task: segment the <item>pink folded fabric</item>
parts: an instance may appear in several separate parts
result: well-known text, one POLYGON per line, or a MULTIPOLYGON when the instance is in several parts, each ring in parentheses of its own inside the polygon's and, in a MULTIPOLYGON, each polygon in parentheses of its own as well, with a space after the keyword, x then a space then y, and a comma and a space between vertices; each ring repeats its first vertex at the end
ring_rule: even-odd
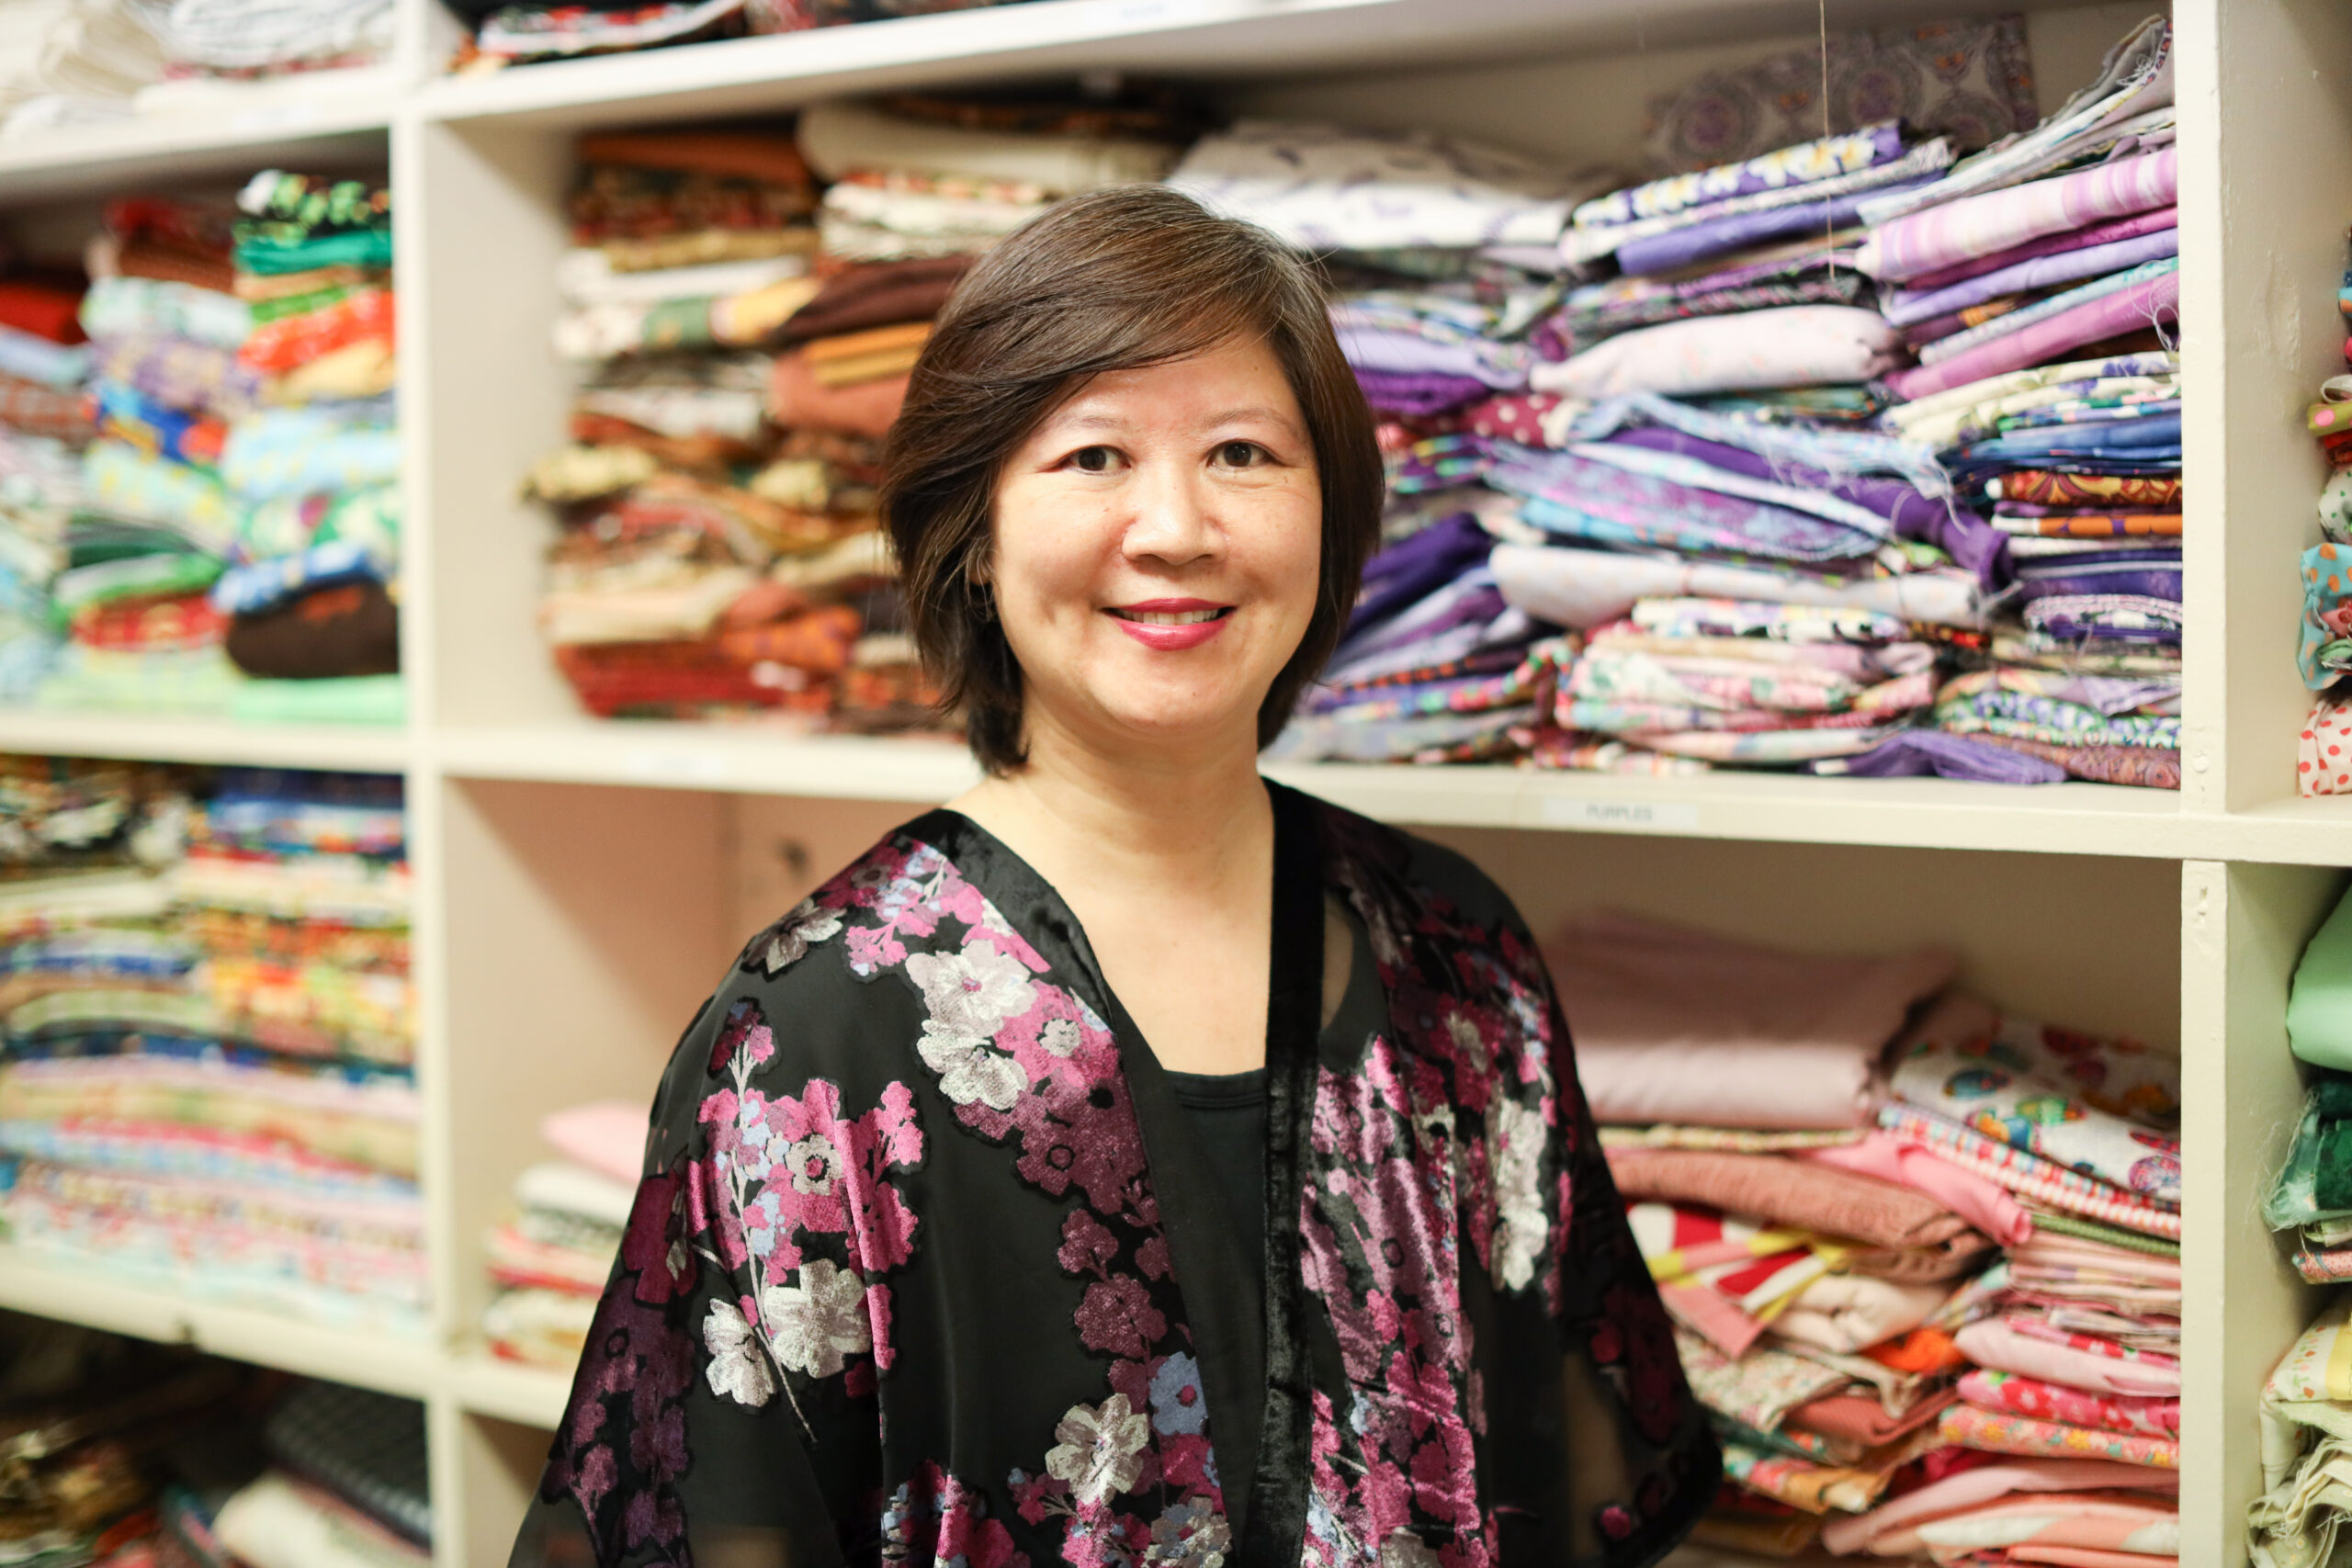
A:
POLYGON ((2169 1470, 2178 1469, 2178 1443, 2177 1439, 2110 1432, 1982 1409, 1964 1403, 1948 1407, 1939 1418, 1938 1433, 1943 1442, 1988 1451, 2043 1457, 2088 1458, 2169 1470))
POLYGON ((1875 1092, 1877 1060, 1913 1007, 1949 984, 1957 963, 1949 952, 1923 951, 1885 957, 1828 956, 1785 952, 1620 912, 1600 912, 1569 921, 1545 951, 1576 1043, 1579 1080, 1597 1121, 1611 1124, 1677 1123, 1781 1130, 1854 1128, 1867 1124, 1875 1092))
POLYGON ((2040 257, 2126 241, 2177 226, 2177 209, 2165 208, 2048 235, 2006 250, 1975 257, 1905 280, 1905 288, 1914 293, 1942 288, 2040 257))
MULTIPOLYGON (((2014 1558, 2020 1548, 2086 1550, 2104 1554, 2124 1554, 2144 1568, 2156 1557, 2177 1557, 2179 1547, 2179 1521, 2177 1503, 2122 1493, 2115 1494, 2059 1494, 2007 1499, 1925 1524, 1917 1531, 1924 1548, 1942 1562, 1973 1553, 2007 1549, 2014 1558)), ((2021 1561, 2051 1561, 2046 1557, 2029 1557, 2021 1561)))
POLYGON ((2177 1568, 2178 1556, 2143 1555, 2124 1551, 2027 1543, 2009 1548, 2004 1555, 2007 1561, 2023 1563, 2052 1564, 2057 1568, 2177 1568))
POLYGON ((1888 389, 1901 400, 1909 401, 2007 372, 2056 359, 2068 351, 2148 327, 2170 324, 2178 319, 2179 276, 2177 270, 2121 288, 2062 313, 1934 364, 1898 372, 1885 378, 1888 389))
POLYGON ((2100 164, 2083 171, 1955 200, 1892 220, 1874 229, 1854 258, 1858 270, 1884 281, 1904 281, 1967 260, 2100 220, 2175 205, 2177 193, 2177 153, 2167 148, 2152 154, 2100 164))
POLYGON ((2131 1396, 2178 1399, 2181 1384, 2179 1365, 2169 1358, 2129 1349, 2086 1336, 2035 1332, 2039 1326, 2017 1318, 1996 1318, 1971 1323, 1954 1337, 1958 1348, 1978 1366, 2096 1393, 2131 1396))
POLYGON ((1962 1512, 2013 1494, 2064 1493, 2126 1488, 2163 1495, 2177 1494, 2177 1475, 2105 1461, 2054 1459, 2021 1459, 1984 1465, 1943 1478, 1859 1516, 1830 1519, 1822 1529, 1822 1543, 1835 1553, 1850 1554, 1865 1551, 1883 1555, 1914 1555, 1920 1551, 1916 1530, 1920 1524, 1962 1512))
POLYGON ((1949 1388, 1921 1398, 1901 1416, 1888 1416, 1881 1400, 1873 1394, 1839 1393, 1811 1401, 1789 1412, 1784 1423, 1796 1428, 1875 1449, 1936 1420, 1941 1411, 1958 1399, 1957 1390, 1949 1388))
POLYGON ((1537 362, 1529 372, 1532 389, 1592 400, 1643 391, 1672 396, 1860 381, 1878 378, 1900 361, 1900 334, 1876 311, 1849 305, 1794 305, 1665 322, 1614 336, 1562 362, 1537 362))
POLYGON ((649 1121, 648 1108, 642 1103, 608 1100, 550 1112, 541 1120, 539 1131, 547 1143, 571 1159, 632 1187, 640 1180, 649 1121))
POLYGON ((1896 1140, 1924 1147, 1972 1172, 2050 1208, 2177 1241, 2182 1233, 2180 1215, 2104 1181, 2073 1171, 2029 1152, 1992 1140, 1962 1125, 1899 1103, 1889 1103, 1879 1111, 1879 1123, 1896 1140))
POLYGON ((1939 1248, 1976 1256, 1989 1249, 1991 1244, 1943 1204, 1922 1193, 1878 1179, 1774 1155, 1748 1155, 1706 1151, 1622 1148, 1607 1151, 1612 1176, 1623 1198, 1702 1203, 1735 1213, 1888 1248, 1939 1248))
POLYGON ((2018 1247, 2033 1235, 2030 1214, 1997 1185, 1924 1149, 1874 1131, 1854 1145, 1802 1152, 1797 1157, 1906 1186, 1933 1198, 2006 1247, 2018 1247))
POLYGON ((2105 1430, 2169 1438, 2179 1437, 2180 1401, 2177 1398, 2109 1395, 1993 1369, 1979 1368, 1963 1376, 1959 1384, 1960 1398, 1979 1408, 2027 1416, 2105 1430))

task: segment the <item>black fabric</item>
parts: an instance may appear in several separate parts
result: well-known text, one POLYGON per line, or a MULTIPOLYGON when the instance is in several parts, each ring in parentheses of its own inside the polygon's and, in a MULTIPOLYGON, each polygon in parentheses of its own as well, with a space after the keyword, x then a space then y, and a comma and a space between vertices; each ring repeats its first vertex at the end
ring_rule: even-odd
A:
MULTIPOLYGON (((1171 1087, 1224 1204, 1227 1220, 1245 1258, 1261 1270, 1264 1248, 1267 1095, 1266 1070, 1261 1068, 1239 1073, 1215 1075, 1168 1072, 1171 1087)), ((1252 1299, 1247 1310, 1262 1314, 1262 1302, 1252 1299)))

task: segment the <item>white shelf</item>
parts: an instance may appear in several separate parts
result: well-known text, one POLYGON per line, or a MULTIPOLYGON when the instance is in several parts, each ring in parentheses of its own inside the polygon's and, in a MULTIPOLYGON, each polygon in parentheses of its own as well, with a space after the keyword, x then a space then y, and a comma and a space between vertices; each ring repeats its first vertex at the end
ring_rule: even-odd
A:
POLYGON ((462 1410, 529 1427, 551 1430, 560 1424, 573 1380, 570 1371, 508 1360, 476 1348, 449 1358, 444 1378, 450 1399, 462 1410))
POLYGON ((379 92, 296 98, 275 96, 211 112, 141 116, 112 123, 70 127, 0 144, 0 198, 111 191, 129 182, 182 181, 200 177, 240 178, 268 164, 288 163, 338 168, 362 162, 381 163, 398 98, 379 92))
POLYGON ((452 777, 564 784, 638 786, 932 804, 948 798, 975 783, 979 773, 960 742, 914 738, 813 737, 751 725, 582 720, 572 723, 441 730, 433 745, 441 771, 452 777))
POLYGON ((0 751, 152 761, 388 773, 402 772, 411 759, 407 729, 390 726, 272 726, 238 723, 225 719, 73 712, 34 708, 0 707, 0 751))
POLYGON ((50 1262, 0 1245, 0 1306, 161 1342, 187 1344, 231 1359, 423 1400, 433 1390, 440 1359, 430 1343, 421 1337, 411 1340, 380 1327, 329 1325, 250 1307, 216 1303, 110 1278, 101 1269, 50 1262))
MULTIPOLYGON (((413 99, 422 117, 447 121, 502 117, 546 127, 571 128, 624 118, 729 114, 783 108, 821 97, 1100 70, 1227 78, 1520 59, 1532 50, 1548 55, 1812 29, 1815 7, 1784 0, 1585 0, 1567 7, 1554 0, 1031 0, 1022 4, 653 51, 543 63, 431 82, 413 99)), ((1838 8, 1841 28, 1905 10, 1900 0, 1849 0, 1838 8)))

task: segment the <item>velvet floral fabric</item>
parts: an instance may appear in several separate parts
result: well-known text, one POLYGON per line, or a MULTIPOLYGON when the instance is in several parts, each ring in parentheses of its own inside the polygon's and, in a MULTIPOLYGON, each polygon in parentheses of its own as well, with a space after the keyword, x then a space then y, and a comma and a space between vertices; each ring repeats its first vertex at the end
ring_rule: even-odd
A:
POLYGON ((1164 1073, 1102 978, 1076 919, 1037 874, 967 818, 936 811, 900 829, 752 942, 680 1043, 655 1103, 643 1185, 514 1564, 1132 1568, 1504 1568, 1648 1563, 1674 1545, 1713 1496, 1720 1469, 1577 1090, 1567 1037, 1540 958, 1514 910, 1480 874, 1444 852, 1278 787, 1264 1259, 1246 1258, 1164 1073), (1325 898, 1342 908, 1355 949, 1345 1000, 1320 1022, 1325 898))

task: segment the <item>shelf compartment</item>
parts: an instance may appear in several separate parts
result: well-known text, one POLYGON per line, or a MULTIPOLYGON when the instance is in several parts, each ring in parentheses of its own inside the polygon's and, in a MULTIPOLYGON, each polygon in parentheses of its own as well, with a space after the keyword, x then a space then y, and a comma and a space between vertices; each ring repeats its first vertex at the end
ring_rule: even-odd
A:
POLYGON ((421 1327, 413 1340, 364 1323, 329 1325, 254 1307, 213 1303, 110 1277, 99 1264, 83 1267, 51 1261, 12 1247, 0 1246, 0 1306, 164 1343, 183 1343, 225 1358, 417 1399, 424 1399, 434 1387, 439 1357, 421 1327))

